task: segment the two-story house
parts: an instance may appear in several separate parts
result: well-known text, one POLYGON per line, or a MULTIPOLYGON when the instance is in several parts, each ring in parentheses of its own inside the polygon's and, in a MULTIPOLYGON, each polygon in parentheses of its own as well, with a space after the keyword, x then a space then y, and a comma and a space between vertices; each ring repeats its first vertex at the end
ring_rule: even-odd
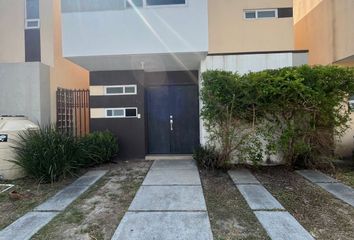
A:
POLYGON ((242 73, 266 69, 301 65, 307 63, 307 51, 296 51, 294 45, 293 12, 291 0, 254 0, 250 1, 238 0, 233 1, 223 0, 107 0, 94 1, 79 0, 62 0, 62 45, 64 57, 90 71, 90 85, 91 131, 108 129, 118 136, 122 158, 142 158, 146 156, 158 154, 191 154, 198 145, 205 142, 207 137, 199 113, 201 105, 199 98, 200 76, 202 72, 211 69, 223 69, 242 73))

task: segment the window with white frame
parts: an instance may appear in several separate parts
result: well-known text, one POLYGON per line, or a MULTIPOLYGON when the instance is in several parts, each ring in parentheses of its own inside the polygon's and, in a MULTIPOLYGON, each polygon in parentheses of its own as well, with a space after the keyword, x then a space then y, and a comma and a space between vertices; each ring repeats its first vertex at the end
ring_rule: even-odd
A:
POLYGON ((136 95, 137 93, 137 85, 118 85, 114 86, 105 86, 105 95, 136 95))
POLYGON ((134 107, 127 107, 125 108, 111 108, 105 109, 107 119, 108 118, 137 118, 138 116, 138 109, 134 107))
POLYGON ((244 10, 244 18, 247 19, 262 19, 273 18, 277 18, 278 16, 278 10, 276 9, 256 9, 252 10, 244 10))
POLYGON ((26 0, 25 3, 25 29, 39 29, 40 27, 39 5, 39 0, 26 0))

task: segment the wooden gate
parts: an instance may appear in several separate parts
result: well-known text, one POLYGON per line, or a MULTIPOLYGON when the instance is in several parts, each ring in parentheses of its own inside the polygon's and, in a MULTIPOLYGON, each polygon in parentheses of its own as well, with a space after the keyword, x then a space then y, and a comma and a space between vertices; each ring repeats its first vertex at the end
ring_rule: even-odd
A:
POLYGON ((57 127, 59 131, 63 133, 72 134, 75 136, 83 136, 89 133, 89 120, 90 116, 89 101, 89 90, 74 90, 68 89, 58 88, 56 93, 57 123, 57 127))

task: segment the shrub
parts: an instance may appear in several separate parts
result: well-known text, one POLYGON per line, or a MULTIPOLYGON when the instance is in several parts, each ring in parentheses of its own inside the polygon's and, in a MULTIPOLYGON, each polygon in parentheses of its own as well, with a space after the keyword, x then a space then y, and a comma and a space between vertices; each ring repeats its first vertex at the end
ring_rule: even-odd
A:
POLYGON ((216 147, 206 146, 201 146, 196 149, 195 150, 193 154, 193 158, 197 161, 198 165, 202 168, 211 170, 215 169, 224 168, 222 160, 221 162, 220 160, 220 156, 218 152, 215 148, 216 147))
POLYGON ((203 74, 203 84, 201 92, 203 106, 201 114, 212 140, 210 144, 220 147, 220 151, 225 153, 224 161, 228 161, 237 152, 249 151, 249 155, 261 159, 260 153, 254 150, 261 147, 259 142, 247 144, 249 135, 258 136, 268 146, 263 146, 267 155, 277 152, 281 153, 287 165, 294 165, 300 162, 308 166, 313 166, 329 158, 333 158, 335 137, 341 137, 348 127, 349 114, 343 101, 354 94, 354 69, 334 66, 302 66, 250 73, 241 76, 235 73, 220 71, 208 71, 203 74), (254 132, 240 132, 245 125, 254 132), (254 146, 247 150, 247 145, 254 146), (222 130, 227 126, 226 131, 222 130))
POLYGON ((55 127, 49 126, 47 127, 43 127, 38 130, 28 130, 19 134, 19 139, 14 147, 15 154, 16 156, 13 162, 23 168, 27 175, 45 183, 57 181, 62 177, 69 175, 73 175, 78 168, 81 160, 87 156, 87 154, 79 142, 73 136, 59 133, 55 127))
POLYGON ((88 156, 84 160, 82 163, 86 166, 88 166, 100 164, 110 162, 111 158, 118 153, 118 144, 116 139, 112 133, 108 131, 98 132, 91 133, 86 136, 82 138, 80 142, 87 151, 88 156))

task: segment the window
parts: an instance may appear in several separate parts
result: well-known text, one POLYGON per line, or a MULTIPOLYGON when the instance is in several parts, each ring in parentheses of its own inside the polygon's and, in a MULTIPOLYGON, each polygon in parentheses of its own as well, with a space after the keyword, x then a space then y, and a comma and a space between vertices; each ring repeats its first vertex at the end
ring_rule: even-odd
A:
POLYGON ((109 118, 136 118, 138 117, 138 113, 137 108, 130 107, 128 108, 118 108, 106 109, 106 117, 109 118))
POLYGON ((277 18, 278 12, 278 10, 276 9, 261 9, 259 10, 246 10, 244 11, 244 15, 245 19, 258 19, 273 18, 277 18))
POLYGON ((119 85, 115 86, 106 86, 105 89, 105 94, 108 95, 133 95, 137 94, 137 85, 119 85))
POLYGON ((40 28, 40 23, 39 19, 26 19, 26 23, 25 28, 28 29, 36 29, 40 28))
POLYGON ((186 0, 146 0, 146 5, 149 6, 166 5, 184 5, 186 4, 186 0))
POLYGON ((25 3, 25 29, 39 29, 40 27, 39 5, 39 0, 26 0, 25 3))
POLYGON ((135 7, 142 7, 143 5, 143 0, 126 0, 126 8, 133 8, 133 4, 135 7))

